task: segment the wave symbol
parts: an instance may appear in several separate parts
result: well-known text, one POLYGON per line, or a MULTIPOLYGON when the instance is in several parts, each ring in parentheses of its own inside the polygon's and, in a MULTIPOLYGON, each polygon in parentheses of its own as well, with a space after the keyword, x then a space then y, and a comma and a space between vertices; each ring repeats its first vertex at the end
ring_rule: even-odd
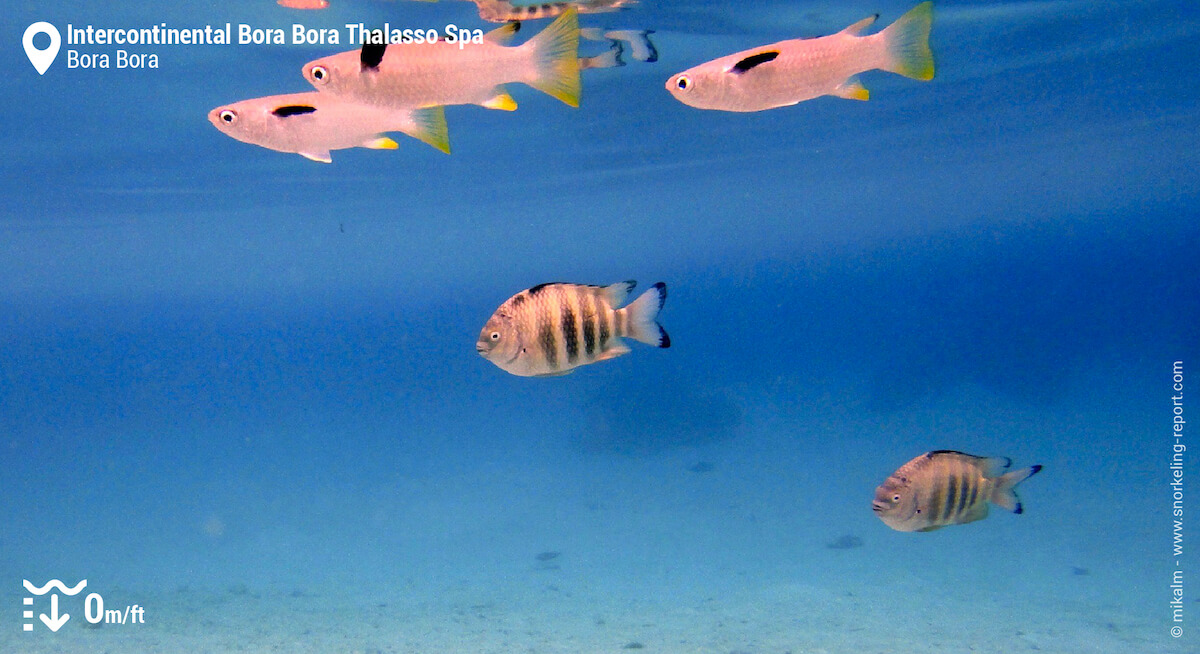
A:
POLYGON ((82 580, 73 588, 69 588, 57 579, 52 579, 40 588, 35 586, 28 580, 23 580, 23 584, 25 588, 30 594, 37 595, 43 595, 53 587, 57 587, 59 591, 65 595, 70 596, 76 595, 88 584, 86 579, 82 580))

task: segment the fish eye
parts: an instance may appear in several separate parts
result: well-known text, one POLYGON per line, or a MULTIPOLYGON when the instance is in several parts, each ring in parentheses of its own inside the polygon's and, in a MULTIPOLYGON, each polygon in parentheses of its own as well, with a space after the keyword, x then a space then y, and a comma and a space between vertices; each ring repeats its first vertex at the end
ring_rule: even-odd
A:
POLYGON ((237 114, 235 111, 228 109, 219 112, 219 117, 221 121, 227 124, 231 124, 235 122, 237 118, 237 114))
POLYGON ((892 499, 895 502, 897 502, 901 500, 901 496, 898 494, 896 495, 894 495, 892 499))
POLYGON ((490 334, 490 339, 493 341, 498 341, 500 338, 501 334, 495 331, 490 334))
POLYGON ((677 80, 676 85, 679 90, 684 91, 688 90, 691 86, 691 81, 689 77, 685 75, 681 75, 677 80))
POLYGON ((310 70, 310 74, 315 81, 322 82, 328 81, 329 73, 327 67, 320 65, 315 65, 310 70))

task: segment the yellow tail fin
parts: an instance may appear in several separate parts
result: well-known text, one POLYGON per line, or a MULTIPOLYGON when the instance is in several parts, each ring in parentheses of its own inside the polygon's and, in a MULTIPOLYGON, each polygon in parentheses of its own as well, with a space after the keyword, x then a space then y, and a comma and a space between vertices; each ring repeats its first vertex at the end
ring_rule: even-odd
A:
POLYGON ((888 62, 884 65, 884 70, 920 80, 931 80, 934 76, 934 60, 928 43, 932 24, 932 2, 926 1, 914 7, 881 32, 888 55, 888 62))
POLYGON ((526 82, 531 86, 550 95, 572 107, 578 107, 581 90, 578 59, 579 27, 577 11, 573 8, 567 11, 526 44, 520 47, 528 47, 532 49, 537 68, 536 78, 526 82))

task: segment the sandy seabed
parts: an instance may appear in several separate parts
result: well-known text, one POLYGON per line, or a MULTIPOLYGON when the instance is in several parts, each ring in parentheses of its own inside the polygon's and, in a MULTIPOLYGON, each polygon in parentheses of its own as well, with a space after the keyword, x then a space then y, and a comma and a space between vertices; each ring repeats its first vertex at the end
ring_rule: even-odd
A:
POLYGON ((1188 651, 1186 639, 1170 639, 1167 615, 1159 624, 1148 617, 1131 616, 1118 605, 1096 606, 1039 598, 951 597, 935 588, 879 587, 855 591, 797 584, 746 588, 717 597, 685 592, 667 599, 616 597, 563 580, 558 569, 530 567, 529 576, 515 594, 500 587, 460 582, 431 593, 366 600, 335 591, 257 590, 240 584, 221 590, 181 589, 138 598, 146 608, 146 625, 90 625, 76 618, 53 635, 39 624, 31 634, 8 629, 0 644, 4 652, 51 653, 270 652, 378 654, 420 652, 507 653, 578 653, 631 651, 722 654, 785 653, 799 654, 933 652, 1151 653, 1188 651))

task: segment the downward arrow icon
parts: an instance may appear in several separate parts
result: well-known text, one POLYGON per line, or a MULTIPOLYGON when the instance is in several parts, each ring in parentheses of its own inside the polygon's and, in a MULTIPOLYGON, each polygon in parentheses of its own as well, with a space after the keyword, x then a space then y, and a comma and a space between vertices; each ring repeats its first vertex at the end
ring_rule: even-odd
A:
POLYGON ((51 614, 49 618, 45 613, 39 615, 41 620, 52 632, 56 632, 70 619, 70 615, 65 613, 59 616, 58 609, 58 594, 51 594, 51 614))

